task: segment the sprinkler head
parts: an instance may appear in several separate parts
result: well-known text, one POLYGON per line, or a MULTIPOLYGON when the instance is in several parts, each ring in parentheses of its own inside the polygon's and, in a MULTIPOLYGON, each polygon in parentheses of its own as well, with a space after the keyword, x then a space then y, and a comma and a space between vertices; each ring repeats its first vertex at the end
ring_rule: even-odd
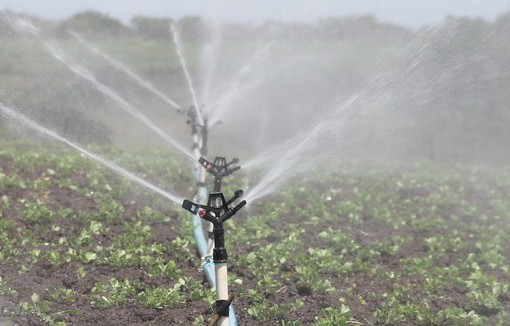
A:
POLYGON ((186 210, 196 215, 199 210, 200 206, 186 199, 185 199, 182 204, 182 207, 186 210))
POLYGON ((204 157, 200 157, 199 162, 206 170, 215 176, 215 178, 220 179, 233 173, 241 168, 240 166, 231 167, 231 165, 235 164, 239 162, 239 158, 233 158, 231 162, 227 163, 226 158, 224 157, 216 157, 213 162, 207 161, 204 157))
POLYGON ((231 166, 239 161, 236 157, 230 162, 228 164, 225 157, 216 157, 213 163, 207 161, 204 157, 200 157, 199 162, 205 169, 207 171, 212 174, 215 178, 214 187, 214 192, 220 192, 221 188, 222 179, 227 176, 231 175, 234 172, 240 169, 240 166, 231 166))
POLYGON ((243 194, 243 190, 237 190, 232 198, 226 201, 222 192, 213 192, 209 194, 209 196, 207 205, 198 204, 186 199, 182 202, 182 207, 191 213, 196 215, 212 223, 222 223, 237 213, 242 207, 246 205, 246 201, 244 200, 237 204, 235 207, 231 208, 228 206, 231 204, 243 194))

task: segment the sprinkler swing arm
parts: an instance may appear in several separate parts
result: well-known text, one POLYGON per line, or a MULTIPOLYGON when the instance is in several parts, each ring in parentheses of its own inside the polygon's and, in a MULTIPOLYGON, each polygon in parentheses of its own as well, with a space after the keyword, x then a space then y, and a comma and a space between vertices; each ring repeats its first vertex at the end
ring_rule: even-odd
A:
POLYGON ((242 207, 246 205, 246 200, 242 201, 233 208, 227 207, 243 195, 243 190, 237 190, 232 198, 226 201, 222 192, 213 192, 209 194, 208 205, 198 204, 186 199, 182 202, 182 207, 191 213, 199 216, 203 219, 212 223, 215 227, 222 226, 224 222, 236 214, 242 207), (224 214, 221 214, 223 210, 224 214))
POLYGON ((232 174, 241 168, 240 166, 231 166, 239 162, 239 158, 233 158, 231 162, 227 163, 226 158, 224 157, 216 157, 212 163, 204 158, 205 157, 200 157, 199 162, 205 170, 213 175, 215 179, 214 184, 214 192, 220 192, 223 178, 232 174))
POLYGON ((214 241, 213 258, 214 264, 222 263, 226 263, 228 259, 227 251, 225 247, 224 234, 224 230, 223 223, 236 214, 240 209, 246 205, 246 200, 242 201, 233 208, 229 208, 228 206, 243 195, 243 191, 238 189, 230 200, 226 201, 222 192, 213 192, 209 194, 208 205, 204 205, 195 203, 186 199, 182 202, 182 207, 193 214, 213 224, 213 235, 214 241))

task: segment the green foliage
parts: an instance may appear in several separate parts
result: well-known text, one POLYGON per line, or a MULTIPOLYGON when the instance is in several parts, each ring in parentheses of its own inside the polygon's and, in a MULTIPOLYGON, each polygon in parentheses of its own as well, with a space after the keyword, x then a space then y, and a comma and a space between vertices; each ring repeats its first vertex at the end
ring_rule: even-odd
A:
POLYGON ((300 309, 304 306, 304 302, 300 299, 296 299, 293 303, 286 303, 279 304, 269 303, 266 297, 259 292, 254 290, 250 289, 247 294, 251 301, 250 307, 246 310, 249 316, 256 320, 261 321, 267 321, 273 319, 280 320, 284 320, 287 313, 296 311, 300 309))
POLYGON ((174 308, 184 302, 184 300, 178 289, 174 288, 167 289, 158 287, 153 289, 148 289, 139 293, 138 298, 139 302, 144 306, 150 308, 162 309, 169 308, 174 308))
POLYGON ((54 320, 50 314, 51 310, 51 306, 49 302, 44 300, 41 301, 40 297, 37 293, 33 293, 31 297, 31 302, 24 301, 20 303, 20 314, 32 314, 36 316, 42 320, 42 321, 48 325, 55 326, 65 326, 65 323, 54 320))
POLYGON ((354 323, 351 318, 352 314, 349 307, 343 304, 338 308, 327 308, 322 311, 322 317, 316 317, 316 321, 315 321, 314 325, 326 326, 327 325, 351 325, 354 323))
POLYGON ((71 304, 77 300, 77 294, 75 290, 67 288, 56 288, 52 290, 50 290, 50 298, 54 301, 61 303, 71 304))
POLYGON ((3 296, 9 296, 16 295, 17 293, 17 291, 10 287, 9 284, 8 280, 1 276, 0 277, 0 295, 3 296))
POLYGON ((122 23, 115 19, 101 13, 93 11, 86 11, 77 14, 65 21, 61 22, 59 28, 64 32, 71 30, 89 33, 97 33, 110 34, 116 36, 122 33, 126 33, 127 29, 122 23))
POLYGON ((23 212, 22 211, 23 216, 28 222, 41 223, 47 222, 51 220, 54 216, 54 212, 47 207, 46 203, 39 199, 37 199, 33 202, 28 202, 24 200, 21 201, 24 207, 23 212))
MULTIPOLYGON (((510 313, 507 306, 510 286, 507 276, 510 269, 508 235, 509 184, 506 171, 464 167, 448 168, 447 173, 421 166, 416 169, 336 172, 317 174, 312 182, 304 179, 311 189, 322 189, 309 194, 301 185, 288 187, 282 191, 279 199, 252 209, 253 215, 229 220, 226 239, 231 267, 229 284, 236 295, 236 310, 250 324, 305 325, 408 324, 417 325, 505 325, 510 313), (327 303, 310 314, 310 305, 316 301, 327 303), (309 316, 305 323, 301 316, 309 316)), ((216 294, 203 283, 198 273, 199 265, 189 232, 191 222, 187 215, 180 216, 139 189, 133 189, 93 164, 83 162, 73 154, 58 151, 58 157, 51 153, 13 153, 2 157, 7 167, 0 171, 0 182, 9 183, 0 202, 0 268, 7 274, 0 276, 0 295, 20 303, 18 310, 7 312, 14 317, 20 315, 53 325, 64 322, 70 313, 85 321, 85 313, 71 309, 81 301, 91 302, 88 308, 115 309, 138 307, 160 310, 182 309, 188 303, 212 307, 216 294), (23 295, 22 280, 39 279, 50 273, 58 273, 61 267, 70 271, 60 287, 34 288, 35 297, 23 295), (83 212, 71 205, 65 210, 54 197, 55 192, 64 191, 84 205, 83 212), (148 199, 147 203, 131 207, 132 194, 148 199), (70 306, 70 310, 61 311, 62 305, 70 306), (129 271, 132 277, 125 277, 124 271, 129 271)), ((133 168, 160 172, 169 164, 164 160, 150 158, 144 164, 126 156, 118 159, 130 161, 133 168)), ((208 313, 196 319, 195 325, 209 318, 208 313)), ((168 176, 169 182, 178 182, 176 176, 168 176)), ((188 183, 185 176, 180 182, 188 183)))
POLYGON ((136 291, 135 285, 131 283, 127 280, 120 281, 115 278, 110 278, 107 284, 97 282, 91 290, 91 305, 95 307, 105 308, 109 308, 123 305, 129 299, 135 295, 136 291))

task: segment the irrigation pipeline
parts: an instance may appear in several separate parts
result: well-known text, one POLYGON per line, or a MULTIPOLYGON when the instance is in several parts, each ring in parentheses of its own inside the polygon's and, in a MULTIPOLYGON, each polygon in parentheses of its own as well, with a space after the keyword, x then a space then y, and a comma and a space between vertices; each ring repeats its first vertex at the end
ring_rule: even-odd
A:
POLYGON ((214 225, 213 231, 214 245, 213 261, 215 266, 216 290, 216 303, 215 308, 216 316, 209 325, 217 325, 224 326, 233 324, 237 324, 233 312, 231 303, 232 299, 228 292, 228 275, 227 268, 228 256, 224 238, 225 233, 224 228, 224 223, 236 214, 240 209, 246 205, 246 200, 240 202, 234 207, 229 207, 233 202, 241 197, 244 191, 238 189, 230 200, 226 201, 222 192, 213 192, 209 194, 207 205, 198 204, 187 200, 183 201, 182 207, 195 215, 199 215, 203 219, 214 225))
MULTIPOLYGON (((205 204, 209 196, 206 183, 206 168, 203 164, 199 163, 200 159, 207 154, 208 128, 206 119, 203 126, 198 124, 195 108, 191 107, 188 112, 189 119, 188 123, 191 127, 193 142, 193 153, 196 159, 194 170, 195 180, 196 178, 197 189, 194 201, 200 204, 205 204)), ((211 288, 217 288, 215 265, 213 257, 213 253, 214 245, 212 236, 208 236, 213 233, 213 224, 209 222, 205 222, 198 214, 193 214, 193 231, 200 257, 203 261, 202 269, 207 280, 211 288)), ((228 320, 229 326, 238 326, 238 324, 233 306, 232 304, 229 305, 228 320)), ((217 320, 209 324, 216 325, 217 320)))

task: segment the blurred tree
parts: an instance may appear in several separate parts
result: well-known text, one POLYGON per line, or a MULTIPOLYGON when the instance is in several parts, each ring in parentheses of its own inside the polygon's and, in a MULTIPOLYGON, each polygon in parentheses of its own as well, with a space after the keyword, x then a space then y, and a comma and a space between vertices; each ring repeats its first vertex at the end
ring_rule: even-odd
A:
POLYGON ((187 16, 178 20, 177 24, 181 31, 181 37, 183 41, 204 41, 208 39, 210 35, 209 36, 208 30, 209 30, 207 26, 201 17, 197 16, 187 16))
POLYGON ((136 16, 131 19, 131 23, 136 30, 139 34, 145 37, 158 38, 163 38, 168 39, 170 34, 170 25, 172 21, 171 19, 161 18, 156 18, 141 16, 136 16))
MULTIPOLYGON (((313 118, 341 104, 353 94, 363 94, 361 106, 389 114, 384 122, 375 122, 368 127, 383 128, 382 133, 374 132, 374 138, 391 128, 394 133, 402 131, 403 146, 416 157, 440 160, 477 160, 497 157, 502 161, 510 157, 510 94, 507 90, 510 79, 510 13, 500 16, 493 24, 480 19, 448 17, 441 24, 417 31, 377 21, 373 16, 325 18, 313 24, 269 21, 259 26, 233 24, 211 29, 200 17, 190 16, 176 21, 192 75, 198 71, 199 57, 206 41, 216 38, 225 76, 231 77, 250 61, 252 53, 256 60, 239 77, 248 85, 239 96, 236 105, 248 106, 257 118, 257 108, 264 107, 267 113, 265 130, 269 134, 281 134, 281 138, 300 131, 303 125, 309 125, 313 118), (283 129, 279 122, 289 116, 298 116, 283 129), (374 78, 380 85, 373 87, 374 78)), ((101 101, 95 103, 90 85, 81 86, 64 74, 69 73, 65 67, 55 66, 50 57, 41 54, 40 44, 28 36, 9 37, 0 33, 0 89, 8 102, 19 107, 41 111, 40 119, 64 133, 78 135, 97 125, 91 110, 108 106, 101 101)), ((169 38, 169 19, 139 16, 132 19, 130 28, 102 13, 88 11, 80 13, 58 24, 58 28, 62 33, 72 29, 84 34, 91 33, 97 42, 113 53, 122 53, 121 59, 175 94, 185 94, 185 87, 177 58, 169 57, 171 42, 154 42, 145 38, 169 38)), ((112 84, 136 101, 139 95, 132 91, 133 85, 99 61, 90 59, 86 65, 106 84, 112 84)), ((240 111, 235 118, 256 121, 240 111)), ((11 29, 0 20, 0 29, 11 29)))
POLYGON ((95 11, 85 11, 75 15, 59 24, 57 28, 58 33, 62 35, 71 30, 84 34, 99 34, 117 36, 125 35, 130 33, 130 29, 123 25, 120 21, 109 16, 95 11))

